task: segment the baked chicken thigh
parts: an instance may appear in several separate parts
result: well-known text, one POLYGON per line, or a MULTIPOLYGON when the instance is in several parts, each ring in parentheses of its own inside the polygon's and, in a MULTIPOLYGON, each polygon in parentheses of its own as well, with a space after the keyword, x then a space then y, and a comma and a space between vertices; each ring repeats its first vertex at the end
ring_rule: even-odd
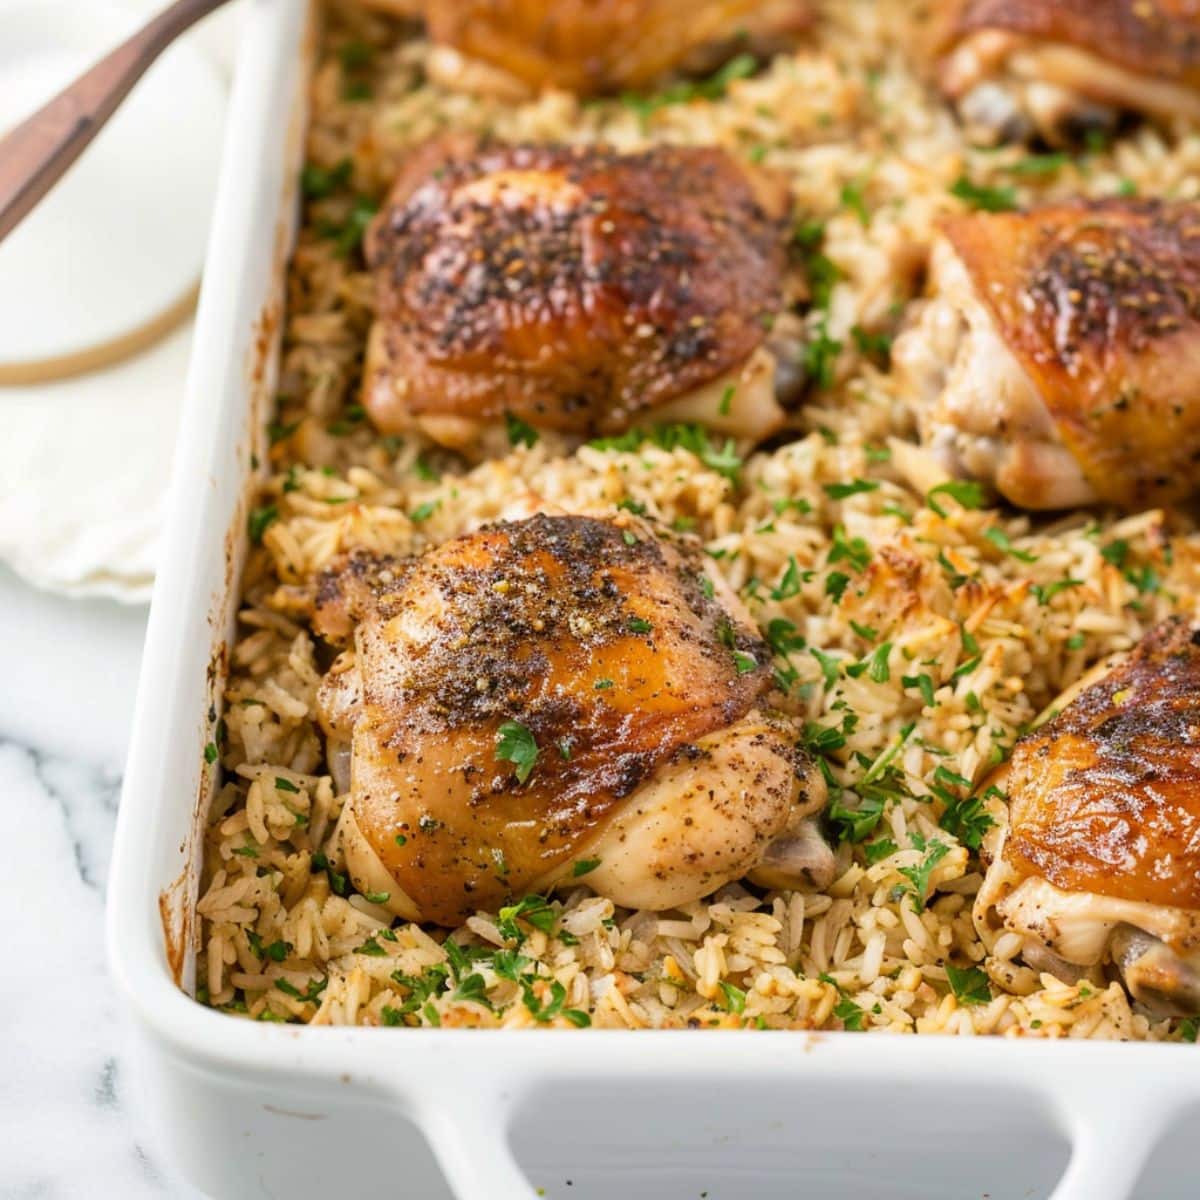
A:
POLYGON ((932 253, 929 298, 894 347, 895 380, 916 409, 921 435, 947 472, 986 481, 1014 504, 1031 509, 1052 509, 1101 502, 1132 508, 1180 499, 1195 490, 1200 450, 1200 205, 1185 202, 1114 200, 1055 205, 1024 213, 979 213, 947 221, 932 253))
POLYGON ((513 97, 551 87, 591 95, 648 88, 672 72, 710 72, 732 53, 747 50, 767 52, 807 27, 810 21, 809 0, 369 0, 370 6, 405 16, 424 15, 435 48, 428 63, 431 74, 441 82, 465 89, 513 97))
POLYGON ((360 891, 386 894, 385 906, 402 917, 453 926, 475 911, 576 878, 619 904, 661 910, 694 900, 751 871, 765 886, 818 886, 830 880, 834 860, 809 819, 825 802, 822 777, 795 747, 796 731, 763 706, 770 683, 769 652, 749 626, 738 599, 704 567, 698 553, 662 539, 645 523, 624 514, 617 520, 545 515, 484 527, 404 562, 354 556, 324 578, 317 600, 316 629, 335 643, 353 639, 322 684, 320 703, 335 772, 345 786, 344 751, 350 749, 350 794, 337 833, 348 872, 360 891))
POLYGON ((471 454, 506 449, 505 421, 514 417, 538 429, 582 436, 619 433, 639 418, 698 421, 717 431, 757 439, 776 431, 784 416, 773 392, 774 360, 763 345, 769 323, 781 304, 785 194, 769 177, 740 166, 721 150, 668 147, 630 156, 595 147, 478 145, 469 139, 449 137, 428 144, 411 159, 368 236, 367 255, 376 277, 378 318, 369 341, 362 403, 376 426, 388 434, 416 430, 449 447, 471 454))
POLYGON ((1001 926, 1024 937, 1026 959, 1039 968, 1074 979, 1092 968, 1112 963, 1134 998, 1153 1010, 1180 1015, 1200 1013, 1200 632, 1177 618, 1156 628, 1119 664, 1104 663, 1052 719, 1018 741, 1008 765, 994 782, 1008 795, 1008 813, 990 849, 993 858, 975 907, 976 922, 985 930, 1001 926))
POLYGON ((1161 119, 1176 117, 1200 118, 1200 0, 941 0, 942 20, 936 45, 939 85, 956 104, 969 131, 980 140, 1022 140, 1034 133, 1051 142, 1068 141, 1083 131, 1112 129, 1123 111, 1134 111, 1161 119))

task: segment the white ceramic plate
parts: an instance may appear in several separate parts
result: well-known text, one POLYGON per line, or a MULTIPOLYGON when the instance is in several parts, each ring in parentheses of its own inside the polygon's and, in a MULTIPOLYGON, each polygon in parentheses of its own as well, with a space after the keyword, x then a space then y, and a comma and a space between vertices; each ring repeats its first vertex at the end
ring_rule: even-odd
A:
MULTIPOLYGON (((86 153, 48 197, 0 247, 0 382, 21 377, 22 371, 53 375, 56 363, 77 364, 106 357, 106 348, 137 343, 139 333, 186 311, 201 270, 217 176, 226 97, 218 71, 201 53, 183 43, 172 47, 142 81, 86 153)), ((138 17, 121 8, 94 0, 0 0, 0 132, 21 120, 136 28, 138 17)))

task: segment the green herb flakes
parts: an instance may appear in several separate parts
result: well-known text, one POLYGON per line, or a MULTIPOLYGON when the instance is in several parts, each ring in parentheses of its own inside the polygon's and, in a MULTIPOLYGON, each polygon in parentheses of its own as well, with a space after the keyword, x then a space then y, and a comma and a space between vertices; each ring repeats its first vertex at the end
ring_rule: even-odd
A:
POLYGON ((253 544, 258 545, 262 543, 265 532, 278 518, 279 514, 277 507, 274 503, 251 510, 247 524, 249 537, 253 544))
POLYGON ((509 444, 513 447, 521 446, 532 447, 539 441, 539 434, 531 425, 509 412, 505 412, 505 423, 509 444))
POLYGON ((957 968, 948 962, 945 967, 950 988, 960 1005, 967 1006, 985 1005, 991 1002, 992 996, 987 975, 982 969, 974 966, 963 969, 957 968))
POLYGON ((961 175, 949 189, 950 193, 974 209, 992 212, 1014 211, 1018 206, 1016 191, 1011 186, 992 187, 973 183, 966 175, 961 175))

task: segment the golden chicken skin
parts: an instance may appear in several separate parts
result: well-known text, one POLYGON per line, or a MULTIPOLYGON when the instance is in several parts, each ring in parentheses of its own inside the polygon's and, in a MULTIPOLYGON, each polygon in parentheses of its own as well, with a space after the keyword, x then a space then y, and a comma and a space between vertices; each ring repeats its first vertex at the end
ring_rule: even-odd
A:
POLYGON ((1110 200, 1053 205, 1022 213, 978 213, 947 221, 931 255, 930 297, 895 344, 893 359, 898 387, 915 408, 923 439, 947 472, 986 481, 1013 504, 1030 509, 1054 509, 1102 502, 1130 509, 1179 500, 1194 492, 1200 452, 1200 205, 1187 202, 1110 200))
POLYGON ((464 90, 515 98, 551 87, 586 96, 649 88, 670 74, 712 71, 732 54, 745 51, 770 52, 809 27, 811 17, 808 0, 369 0, 369 6, 403 16, 424 16, 434 48, 429 60, 429 72, 438 82, 464 90))
POLYGON ((785 254, 781 232, 787 196, 769 178, 742 167, 722 150, 666 147, 630 156, 595 147, 481 145, 453 135, 426 145, 408 164, 367 238, 367 256, 377 282, 377 315, 364 367, 363 404, 375 425, 384 433, 420 432, 446 446, 470 454, 506 452, 505 421, 515 418, 533 427, 581 437, 622 432, 637 420, 700 422, 717 431, 759 440, 778 429, 784 415, 774 395, 774 360, 762 343, 780 303, 785 254))
POLYGON ((1129 656, 1104 663, 1056 704, 1057 714, 1017 742, 1009 763, 994 781, 1008 796, 1008 810, 988 848, 993 859, 976 903, 975 918, 983 930, 1001 928, 1021 934, 1030 964, 1070 979, 1111 963, 1135 999, 1155 1011, 1181 1015, 1200 1013, 1200 632, 1178 618, 1153 629, 1129 656))
POLYGON ((387 894, 386 907, 401 917, 454 926, 475 911, 577 879, 621 905, 663 910, 692 901, 751 871, 765 886, 804 886, 829 882, 834 860, 809 817, 825 803, 823 780, 796 748, 796 731, 765 708, 770 657, 731 591, 707 571, 698 552, 662 539, 645 523, 621 513, 621 520, 544 515, 486 526, 403 562, 355 555, 325 576, 318 594, 314 627, 334 643, 352 640, 321 686, 320 705, 335 777, 351 791, 335 836, 350 876, 361 891, 387 894))
POLYGON ((939 86, 954 101, 970 133, 981 141, 1022 140, 1035 134, 1051 142, 1069 141, 1090 130, 1106 131, 1114 127, 1123 112, 1131 111, 1164 120, 1177 117, 1200 119, 1200 0, 943 0, 936 51, 939 86))

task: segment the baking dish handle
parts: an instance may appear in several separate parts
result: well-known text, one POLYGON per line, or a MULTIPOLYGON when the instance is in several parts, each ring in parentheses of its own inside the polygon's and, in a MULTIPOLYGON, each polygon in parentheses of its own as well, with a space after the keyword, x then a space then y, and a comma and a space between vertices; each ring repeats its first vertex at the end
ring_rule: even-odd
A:
POLYGON ((537 1200, 537 1192, 517 1162, 509 1141, 510 1097, 500 1097, 478 1092, 444 1101, 417 1114, 416 1120, 429 1143, 441 1169, 457 1200, 537 1200))
POLYGON ((1148 1160, 1166 1131, 1173 1105, 1177 1111, 1179 1101, 1157 1090, 1154 1094, 1124 1087, 1119 1080, 1097 1078, 1085 1092, 1075 1093, 1067 1108, 1067 1120, 1072 1132, 1073 1149, 1068 1168, 1049 1200, 1131 1200, 1148 1160))

